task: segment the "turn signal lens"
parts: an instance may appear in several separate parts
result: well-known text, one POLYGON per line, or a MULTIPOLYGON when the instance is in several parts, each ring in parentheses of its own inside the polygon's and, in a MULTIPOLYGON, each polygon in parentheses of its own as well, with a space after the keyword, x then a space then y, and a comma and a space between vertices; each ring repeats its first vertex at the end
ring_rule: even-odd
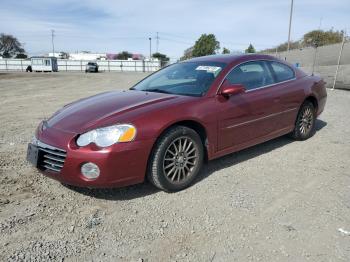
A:
POLYGON ((118 141, 119 142, 129 142, 133 140, 135 138, 136 134, 136 128, 134 126, 128 125, 128 129, 125 131, 124 132, 120 137, 118 141))

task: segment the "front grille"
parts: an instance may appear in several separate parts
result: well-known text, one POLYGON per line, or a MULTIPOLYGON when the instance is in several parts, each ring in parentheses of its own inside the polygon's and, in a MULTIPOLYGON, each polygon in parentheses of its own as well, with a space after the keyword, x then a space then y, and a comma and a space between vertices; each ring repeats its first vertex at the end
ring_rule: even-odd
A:
POLYGON ((60 172, 63 167, 65 161, 66 155, 66 151, 63 150, 49 145, 47 145, 39 141, 38 146, 39 152, 38 167, 43 170, 49 170, 55 172, 60 172))

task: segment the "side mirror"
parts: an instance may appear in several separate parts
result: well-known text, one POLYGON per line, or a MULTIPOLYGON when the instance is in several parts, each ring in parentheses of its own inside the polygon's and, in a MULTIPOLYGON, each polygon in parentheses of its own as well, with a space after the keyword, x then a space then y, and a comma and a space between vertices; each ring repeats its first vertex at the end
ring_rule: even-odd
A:
POLYGON ((233 95, 239 94, 240 93, 244 93, 246 90, 244 86, 245 85, 239 84, 230 84, 226 78, 222 85, 220 90, 220 94, 225 97, 229 97, 233 95))

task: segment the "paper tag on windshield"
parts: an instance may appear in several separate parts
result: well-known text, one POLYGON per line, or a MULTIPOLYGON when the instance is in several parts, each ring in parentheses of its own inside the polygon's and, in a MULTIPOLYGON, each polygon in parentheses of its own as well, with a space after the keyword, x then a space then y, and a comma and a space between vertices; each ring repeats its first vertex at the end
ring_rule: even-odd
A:
POLYGON ((221 67, 211 66, 199 66, 195 69, 197 70, 201 70, 209 72, 214 73, 217 71, 221 69, 221 67))

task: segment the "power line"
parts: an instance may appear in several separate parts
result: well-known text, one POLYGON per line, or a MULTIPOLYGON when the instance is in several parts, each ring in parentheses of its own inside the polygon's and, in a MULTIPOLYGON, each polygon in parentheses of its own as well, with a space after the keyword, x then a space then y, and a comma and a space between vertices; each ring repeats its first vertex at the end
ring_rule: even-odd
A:
POLYGON ((190 41, 193 42, 191 41, 196 41, 196 39, 184 36, 184 35, 182 36, 175 34, 163 32, 159 32, 163 35, 165 35, 173 38, 177 38, 190 41))
POLYGON ((168 38, 166 38, 162 37, 162 40, 168 41, 181 44, 189 45, 193 45, 194 43, 187 42, 179 40, 168 38))

